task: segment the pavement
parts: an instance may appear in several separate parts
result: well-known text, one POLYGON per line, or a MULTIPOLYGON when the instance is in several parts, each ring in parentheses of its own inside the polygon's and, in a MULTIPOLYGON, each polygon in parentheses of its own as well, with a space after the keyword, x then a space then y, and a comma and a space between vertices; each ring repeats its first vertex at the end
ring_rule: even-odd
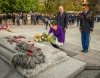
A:
MULTIPOLYGON (((84 78, 96 78, 97 75, 100 73, 100 37, 99 35, 100 31, 100 27, 99 23, 95 23, 94 30, 92 34, 91 35, 90 45, 90 49, 88 53, 81 53, 80 51, 82 50, 81 43, 81 35, 79 31, 79 27, 76 26, 76 22, 73 26, 69 26, 66 32, 66 38, 65 43, 63 47, 61 47, 61 50, 66 52, 67 54, 68 55, 74 58, 82 61, 87 63, 87 64, 86 70, 85 70, 76 77, 77 78, 82 78, 80 77, 84 78), (91 72, 92 73, 93 73, 96 72, 98 73, 95 73, 95 77, 93 77, 93 76, 91 77, 91 72), (88 72, 88 75, 90 75, 89 77, 87 77, 87 74, 86 73, 88 72), (90 70, 92 71, 86 71, 88 70, 87 69, 90 70), (95 68, 95 72, 94 70, 95 68), (83 77, 84 76, 86 77, 83 77)), ((27 26, 29 25, 15 26, 11 25, 10 27, 13 32, 22 35, 20 34, 24 35, 22 34, 28 34, 25 36, 29 36, 33 38, 32 36, 33 36, 38 33, 40 34, 44 32, 48 33, 49 29, 49 28, 48 26, 48 30, 46 30, 44 25, 31 25, 27 26)), ((100 78, 100 75, 97 77, 98 78, 100 78)))

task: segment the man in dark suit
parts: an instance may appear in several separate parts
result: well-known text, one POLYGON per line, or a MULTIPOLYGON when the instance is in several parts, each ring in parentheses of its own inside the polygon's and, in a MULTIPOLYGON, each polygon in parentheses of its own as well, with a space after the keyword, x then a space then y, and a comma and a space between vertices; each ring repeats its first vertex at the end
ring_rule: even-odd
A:
POLYGON ((94 25, 94 18, 93 13, 89 12, 88 9, 88 5, 84 4, 82 8, 83 12, 81 13, 80 20, 80 28, 81 36, 82 46, 83 50, 81 52, 87 53, 88 51, 89 43, 89 39, 90 35, 93 31, 94 25))
POLYGON ((58 26, 61 26, 65 34, 67 28, 68 22, 68 14, 64 12, 63 6, 60 6, 59 9, 60 12, 58 13, 57 14, 56 20, 58 24, 58 26))

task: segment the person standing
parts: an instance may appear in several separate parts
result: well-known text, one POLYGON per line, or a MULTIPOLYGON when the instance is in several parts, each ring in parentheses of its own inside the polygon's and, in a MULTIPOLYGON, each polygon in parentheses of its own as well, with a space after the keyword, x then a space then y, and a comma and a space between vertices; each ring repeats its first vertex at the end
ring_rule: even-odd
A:
POLYGON ((72 23, 72 18, 71 20, 72 15, 70 14, 69 13, 68 19, 68 23, 71 27, 72 23))
POLYGON ((10 13, 8 13, 7 16, 7 23, 10 24, 11 24, 11 19, 12 17, 10 13))
POLYGON ((14 13, 12 15, 12 19, 13 25, 15 25, 15 21, 16 17, 14 13))
POLYGON ((75 18, 74 14, 73 13, 71 18, 72 20, 72 26, 74 24, 75 18))
POLYGON ((20 16, 20 25, 24 24, 23 23, 23 13, 21 11, 20 16))
POLYGON ((82 8, 83 12, 81 13, 80 20, 80 28, 81 36, 82 48, 83 48, 81 52, 87 53, 88 51, 89 43, 89 39, 90 35, 93 31, 94 25, 94 18, 93 13, 89 12, 88 7, 89 9, 88 5, 84 4, 82 8))
POLYGON ((59 26, 61 26, 65 34, 67 28, 68 22, 68 14, 65 12, 64 11, 63 6, 60 6, 59 9, 60 13, 59 11, 57 14, 56 20, 59 26))
POLYGON ((36 25, 36 15, 34 13, 31 15, 32 23, 32 24, 36 25))
POLYGON ((0 26, 2 23, 2 15, 0 13, 0 26))
POLYGON ((3 16, 3 20, 4 20, 3 24, 6 24, 7 22, 7 16, 6 12, 3 16))
POLYGON ((19 25, 20 27, 20 14, 18 13, 16 17, 18 27, 19 25))
POLYGON ((27 17, 27 24, 30 25, 31 25, 31 16, 28 12, 27 17))
POLYGON ((49 18, 48 15, 49 14, 46 14, 45 19, 46 28, 45 28, 46 30, 49 24, 48 23, 49 18))
POLYGON ((79 26, 80 20, 80 13, 78 14, 76 20, 77 18, 77 28, 79 26))

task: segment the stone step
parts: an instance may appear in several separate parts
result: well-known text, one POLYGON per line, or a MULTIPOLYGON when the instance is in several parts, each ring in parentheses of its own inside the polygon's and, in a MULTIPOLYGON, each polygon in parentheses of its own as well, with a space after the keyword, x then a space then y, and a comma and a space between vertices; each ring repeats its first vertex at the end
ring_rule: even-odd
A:
MULTIPOLYGON (((64 62, 59 63, 59 64, 49 68, 50 69, 46 70, 38 75, 36 78, 73 78, 81 72, 83 71, 86 65, 86 63, 80 61, 72 58, 70 57, 69 59, 64 61, 64 62)), ((30 78, 32 78, 31 76, 30 78)))
MULTIPOLYGON (((51 45, 42 44, 34 42, 35 46, 41 48, 43 52, 43 53, 46 57, 45 60, 46 58, 46 62, 43 64, 37 65, 36 68, 28 70, 27 69, 23 69, 24 71, 17 70, 21 73, 21 74, 28 78, 73 78, 78 74, 83 71, 86 65, 86 63, 72 58, 67 56, 68 55, 64 52, 56 49, 50 46, 51 45)), ((0 42, 2 45, 6 46, 4 47, 0 47, 2 51, 0 54, 3 56, 10 62, 10 61, 12 57, 15 53, 16 51, 15 48, 15 44, 11 45, 6 41, 6 38, 4 41, 4 38, 0 38, 1 42, 0 42), (6 47, 9 48, 10 49, 8 52, 8 49, 4 50, 6 49, 4 48, 6 47), (9 51, 12 50, 15 51, 14 53, 12 52, 9 51)), ((15 35, 14 33, 11 35, 15 35)))
POLYGON ((10 62, 14 54, 13 52, 5 48, 0 45, 0 55, 4 57, 8 62, 10 62))
POLYGON ((23 76, 14 69, 13 69, 11 65, 10 65, 5 61, 1 55, 0 56, 0 78, 25 78, 23 76))
POLYGON ((71 57, 75 56, 80 53, 81 49, 81 47, 71 44, 67 43, 63 43, 65 44, 61 47, 60 46, 60 50, 66 52, 68 56, 72 56, 71 57))
POLYGON ((84 70, 84 71, 75 77, 76 78, 100 78, 100 70, 84 70))

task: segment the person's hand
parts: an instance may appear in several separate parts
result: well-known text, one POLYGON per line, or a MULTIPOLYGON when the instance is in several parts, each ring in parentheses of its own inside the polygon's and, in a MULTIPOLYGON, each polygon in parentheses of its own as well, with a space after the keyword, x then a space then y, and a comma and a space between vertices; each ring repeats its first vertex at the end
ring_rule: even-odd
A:
POLYGON ((54 33, 51 33, 47 36, 51 37, 53 34, 54 33))
POLYGON ((65 32, 67 29, 68 28, 64 28, 65 32))
POLYGON ((90 31, 90 34, 92 34, 92 31, 90 31))
POLYGON ((80 32, 81 34, 81 29, 80 32))

